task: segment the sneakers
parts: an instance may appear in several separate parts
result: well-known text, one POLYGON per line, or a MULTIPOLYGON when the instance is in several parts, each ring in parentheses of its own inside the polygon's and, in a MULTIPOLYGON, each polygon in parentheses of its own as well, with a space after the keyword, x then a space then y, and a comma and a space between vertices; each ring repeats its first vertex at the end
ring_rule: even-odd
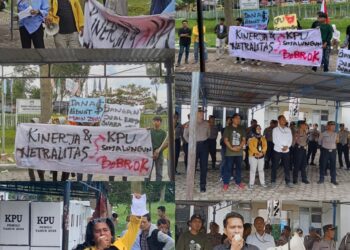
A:
POLYGON ((261 184, 261 187, 265 188, 269 187, 265 184, 261 184))
POLYGON ((262 63, 263 62, 259 61, 255 64, 258 66, 262 65, 262 63))
POLYGON ((241 182, 240 184, 236 184, 236 186, 239 190, 243 190, 245 187, 245 185, 241 182))
POLYGON ((242 66, 244 63, 245 65, 245 61, 241 61, 242 66))
POLYGON ((249 190, 253 190, 254 186, 255 185, 251 185, 249 184, 247 188, 249 190))
POLYGON ((180 66, 179 62, 178 65, 177 63, 175 67, 180 67, 180 66))
POLYGON ((276 182, 271 182, 271 187, 274 188, 276 187, 276 182))
POLYGON ((240 62, 237 60, 233 62, 235 63, 233 64, 238 64, 240 62))
POLYGON ((305 184, 309 184, 311 183, 307 180, 301 181, 305 184))
POLYGON ((319 184, 323 184, 325 182, 320 180, 316 183, 319 184))
POLYGON ((335 181, 330 183, 332 183, 332 184, 337 186, 338 184, 339 186, 339 183, 335 181))
POLYGON ((227 191, 229 187, 229 185, 228 184, 224 184, 223 187, 223 191, 227 191))
POLYGON ((293 184, 289 182, 290 183, 286 183, 286 186, 289 188, 293 188, 295 186, 293 184))

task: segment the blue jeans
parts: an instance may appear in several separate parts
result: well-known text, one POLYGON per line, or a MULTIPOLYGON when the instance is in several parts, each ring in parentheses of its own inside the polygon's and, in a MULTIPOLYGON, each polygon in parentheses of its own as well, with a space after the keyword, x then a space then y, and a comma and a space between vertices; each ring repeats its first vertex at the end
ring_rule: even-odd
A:
POLYGON ((236 184, 240 184, 241 182, 241 169, 243 158, 243 156, 225 156, 225 165, 224 170, 223 183, 225 184, 229 184, 232 172, 232 169, 235 164, 236 167, 236 174, 235 178, 236 184))
POLYGON ((328 72, 329 70, 329 61, 330 57, 331 49, 330 45, 327 45, 327 47, 323 49, 322 63, 323 65, 324 72, 328 72))
MULTIPOLYGON (((195 62, 198 62, 199 56, 199 42, 195 42, 194 45, 194 56, 195 62)), ((206 47, 206 43, 204 43, 204 56, 206 61, 208 59, 208 55, 206 47)))
POLYGON ((320 181, 324 181, 324 177, 326 169, 328 162, 330 162, 330 166, 331 182, 336 182, 336 149, 335 149, 330 152, 326 149, 325 148, 321 148, 320 170, 320 181))
POLYGON ((183 53, 185 52, 185 62, 187 63, 189 58, 190 44, 186 45, 180 45, 180 48, 178 58, 178 62, 176 63, 180 64, 181 62, 183 53))

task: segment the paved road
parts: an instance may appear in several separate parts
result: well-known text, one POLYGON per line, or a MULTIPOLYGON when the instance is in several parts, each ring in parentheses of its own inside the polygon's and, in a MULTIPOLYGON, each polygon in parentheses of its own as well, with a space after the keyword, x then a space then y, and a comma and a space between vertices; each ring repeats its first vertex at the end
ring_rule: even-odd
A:
MULTIPOLYGON (((208 172, 207 185, 207 193, 199 193, 199 171, 196 172, 195 179, 194 200, 263 200, 272 199, 295 200, 333 200, 350 201, 350 171, 337 167, 337 180, 340 184, 336 187, 330 183, 330 176, 326 176, 324 184, 317 184, 319 177, 319 166, 309 166, 307 171, 309 180, 312 183, 307 185, 299 182, 293 189, 285 187, 284 176, 282 168, 279 168, 277 175, 277 184, 276 188, 263 188, 257 185, 260 182, 256 176, 255 187, 253 190, 247 190, 247 187, 243 190, 238 190, 231 181, 229 190, 225 192, 222 191, 222 184, 219 180, 219 170, 211 170, 211 163, 209 163, 210 168, 208 172)), ((186 183, 185 170, 183 162, 182 160, 179 165, 179 170, 182 174, 176 176, 176 200, 186 200, 186 183)), ((249 171, 244 170, 242 174, 243 180, 246 185, 249 181, 249 171)), ((271 173, 269 169, 265 171, 266 184, 270 182, 270 177, 271 173)), ((217 155, 219 158, 219 153, 217 155)))

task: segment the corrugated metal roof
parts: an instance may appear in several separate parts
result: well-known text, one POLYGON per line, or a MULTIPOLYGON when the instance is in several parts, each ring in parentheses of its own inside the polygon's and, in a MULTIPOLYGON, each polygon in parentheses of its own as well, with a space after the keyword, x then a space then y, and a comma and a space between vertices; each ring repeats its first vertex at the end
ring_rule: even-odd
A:
POLYGON ((0 64, 6 65, 21 64, 25 63, 30 64, 57 63, 62 63, 66 62, 73 63, 94 63, 98 62, 103 63, 145 63, 156 62, 160 63, 167 62, 174 62, 175 50, 173 49, 6 49, 2 48, 0 51, 0 64))
MULTIPOLYGON (((335 74, 296 73, 274 72, 270 71, 265 73, 252 72, 244 72, 228 74, 229 73, 204 73, 202 78, 200 94, 201 99, 205 98, 208 105, 219 106, 237 106, 250 108, 263 103, 269 100, 274 96, 286 96, 302 98, 319 99, 333 101, 342 101, 340 102, 350 101, 350 77, 345 75, 335 74)), ((192 73, 175 73, 175 92, 177 104, 190 104, 191 98, 191 89, 192 73)))

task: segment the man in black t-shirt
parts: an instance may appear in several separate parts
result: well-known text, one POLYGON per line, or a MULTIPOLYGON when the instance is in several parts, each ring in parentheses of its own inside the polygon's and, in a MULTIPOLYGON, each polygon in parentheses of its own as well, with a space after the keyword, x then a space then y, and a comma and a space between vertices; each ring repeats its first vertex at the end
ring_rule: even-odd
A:
POLYGON ((48 17, 46 20, 47 25, 51 24, 51 23, 59 25, 59 29, 58 33, 54 35, 54 40, 56 48, 80 48, 79 39, 79 32, 81 36, 83 34, 84 20, 84 16, 79 0, 50 0, 51 6, 48 17))
POLYGON ((188 64, 189 52, 190 48, 192 31, 191 30, 188 25, 188 21, 187 20, 183 20, 182 23, 182 28, 180 28, 178 32, 180 49, 179 52, 177 65, 175 66, 180 66, 181 62, 182 56, 185 50, 185 63, 188 64))

